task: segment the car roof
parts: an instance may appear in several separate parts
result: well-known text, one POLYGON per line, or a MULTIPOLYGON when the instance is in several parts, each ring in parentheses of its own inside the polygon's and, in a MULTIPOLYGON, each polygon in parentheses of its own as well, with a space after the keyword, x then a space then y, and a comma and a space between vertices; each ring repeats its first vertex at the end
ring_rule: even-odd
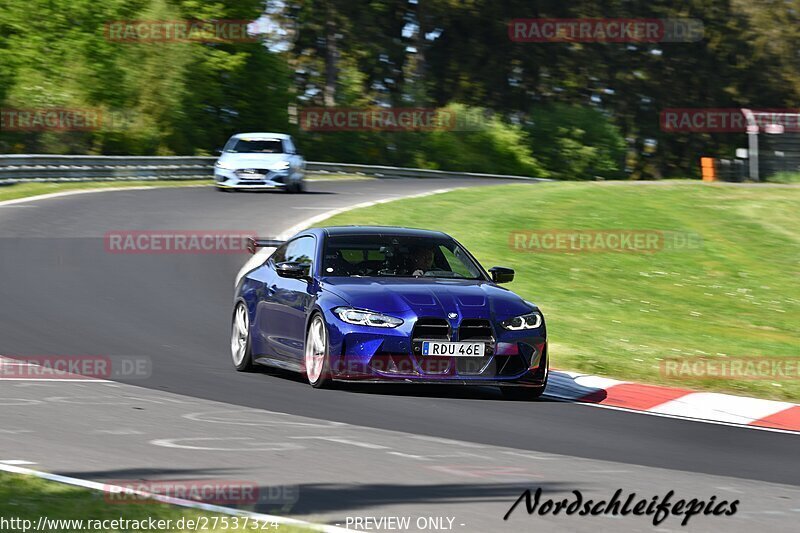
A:
POLYGON ((413 237, 444 238, 450 238, 450 236, 440 231, 413 228, 394 226, 373 226, 352 225, 348 226, 332 226, 321 228, 327 236, 367 235, 388 235, 413 237))
POLYGON ((279 133, 263 132, 252 132, 248 133, 237 133, 230 138, 242 139, 246 140, 257 139, 275 139, 284 140, 290 138, 290 135, 286 134, 279 133))

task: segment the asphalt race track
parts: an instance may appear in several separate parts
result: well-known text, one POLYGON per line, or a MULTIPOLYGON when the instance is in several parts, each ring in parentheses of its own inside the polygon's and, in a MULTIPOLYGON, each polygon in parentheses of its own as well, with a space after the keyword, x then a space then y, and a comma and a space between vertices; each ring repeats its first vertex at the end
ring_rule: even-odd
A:
POLYGON ((695 516, 685 528, 676 517, 665 520, 660 530, 717 531, 792 531, 800 518, 800 442, 797 435, 666 418, 547 400, 532 403, 504 401, 494 389, 465 390, 441 387, 364 386, 315 391, 299 377, 277 371, 237 374, 229 359, 229 334, 233 278, 248 256, 240 254, 116 254, 105 251, 103 235, 112 230, 208 230, 251 231, 267 238, 324 211, 364 202, 453 187, 498 184, 498 180, 439 180, 337 181, 310 183, 310 194, 256 193, 220 193, 209 187, 119 191, 85 194, 0 206, 0 355, 88 355, 143 358, 151 364, 149 376, 121 377, 118 383, 0 381, 0 460, 26 460, 45 470, 94 480, 208 478, 253 480, 263 487, 284 488, 283 496, 262 502, 265 509, 300 518, 344 525, 347 517, 411 516, 454 517, 454 531, 511 531, 540 528, 575 531, 641 531, 653 527, 647 517, 528 517, 521 505, 507 522, 502 518, 524 488, 542 487, 545 492, 581 490, 595 497, 610 497, 617 488, 649 498, 675 489, 677 497, 741 500, 739 512, 733 517, 695 516))

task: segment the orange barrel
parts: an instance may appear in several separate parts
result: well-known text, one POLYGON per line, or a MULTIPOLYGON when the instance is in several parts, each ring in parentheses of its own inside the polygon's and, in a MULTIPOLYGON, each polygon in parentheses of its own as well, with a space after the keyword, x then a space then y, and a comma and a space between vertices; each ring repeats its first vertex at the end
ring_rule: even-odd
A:
POLYGON ((716 181, 717 179, 714 159, 709 157, 701 157, 701 172, 703 181, 716 181))

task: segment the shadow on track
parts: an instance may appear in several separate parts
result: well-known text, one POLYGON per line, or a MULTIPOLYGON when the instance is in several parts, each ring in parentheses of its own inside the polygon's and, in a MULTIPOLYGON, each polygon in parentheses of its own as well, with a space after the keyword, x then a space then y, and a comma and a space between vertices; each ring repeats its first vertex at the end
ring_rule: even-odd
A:
MULTIPOLYGON (((392 384, 380 383, 334 382, 332 389, 345 393, 352 394, 387 396, 427 398, 434 398, 472 400, 488 400, 517 403, 535 403, 526 400, 513 400, 503 397, 497 387, 474 385, 462 385, 403 383, 392 384)), ((306 377, 302 374, 285 370, 264 366, 260 366, 254 371, 260 374, 301 384, 308 384, 306 377)), ((540 398, 536 403, 554 402, 555 400, 540 398)), ((314 392, 309 385, 309 394, 314 392)))

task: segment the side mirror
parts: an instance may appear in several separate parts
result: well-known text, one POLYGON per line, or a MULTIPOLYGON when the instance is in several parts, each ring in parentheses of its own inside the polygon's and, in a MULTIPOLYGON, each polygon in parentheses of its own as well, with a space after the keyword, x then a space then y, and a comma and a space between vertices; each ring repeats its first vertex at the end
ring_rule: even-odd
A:
POLYGON ((291 261, 288 261, 275 264, 276 271, 278 275, 285 278, 302 279, 307 279, 309 276, 310 265, 291 261))
POLYGON ((496 266, 489 269, 492 279, 496 283, 507 283, 513 281, 515 273, 514 269, 498 266, 496 266))
POLYGON ((224 150, 221 148, 219 148, 215 150, 216 153, 220 155, 222 154, 224 150))

